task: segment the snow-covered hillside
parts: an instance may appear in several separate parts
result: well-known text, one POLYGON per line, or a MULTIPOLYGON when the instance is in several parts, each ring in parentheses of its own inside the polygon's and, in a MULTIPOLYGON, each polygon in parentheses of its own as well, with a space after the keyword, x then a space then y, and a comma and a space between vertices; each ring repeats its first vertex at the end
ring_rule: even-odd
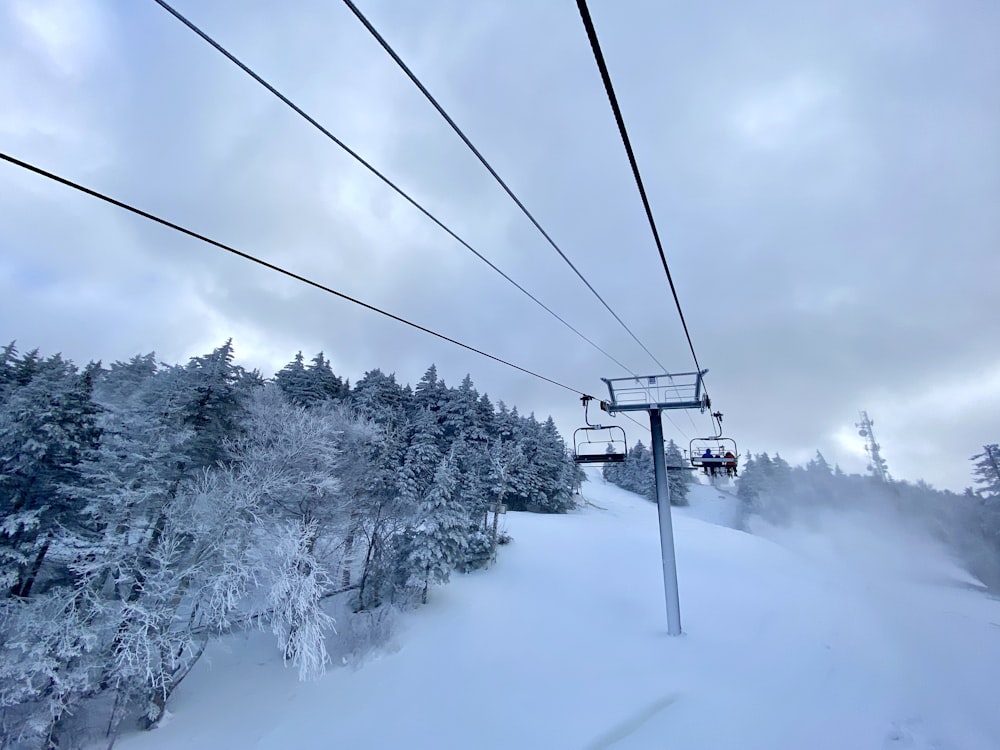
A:
POLYGON ((810 749, 953 748, 993 750, 1000 746, 1000 713, 996 710, 1000 673, 1000 603, 965 580, 933 545, 897 539, 858 524, 842 523, 828 535, 820 527, 803 534, 771 529, 767 539, 722 527, 734 514, 733 498, 710 487, 694 487, 691 508, 674 511, 684 637, 667 637, 655 505, 603 482, 593 471, 583 489, 586 507, 569 515, 507 514, 507 525, 514 538, 491 570, 455 577, 450 585, 432 590, 429 605, 405 616, 389 648, 357 667, 334 668, 318 683, 298 683, 294 670, 284 669, 268 635, 240 635, 216 644, 177 691, 171 703, 172 716, 153 732, 126 736, 115 746, 127 750, 247 748, 671 748, 810 749))

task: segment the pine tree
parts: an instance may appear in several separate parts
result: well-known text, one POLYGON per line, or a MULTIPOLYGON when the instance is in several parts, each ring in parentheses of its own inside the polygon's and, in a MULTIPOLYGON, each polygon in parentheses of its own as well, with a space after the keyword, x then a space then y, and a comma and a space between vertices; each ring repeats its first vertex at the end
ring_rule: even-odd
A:
POLYGON ((400 493, 404 503, 412 508, 416 508, 422 498, 426 495, 442 457, 439 446, 442 440, 442 430, 434 414, 427 409, 422 409, 416 416, 411 435, 399 476, 400 493))
POLYGON ((92 399, 94 374, 98 366, 90 365, 81 373, 58 354, 43 361, 35 351, 30 353, 13 364, 0 407, 0 584, 13 596, 29 597, 50 548, 63 528, 79 524, 80 505, 74 498, 72 488, 79 484, 78 466, 98 447, 100 433, 95 420, 99 409, 92 399))
POLYGON ((421 602, 426 603, 430 583, 447 583, 450 572, 461 558, 467 544, 469 520, 454 495, 458 479, 454 456, 451 452, 438 464, 432 485, 424 498, 418 511, 407 562, 409 570, 408 586, 412 589, 421 591, 421 602))
POLYGON ((820 451, 817 450, 815 457, 808 462, 806 466, 807 471, 814 472, 820 475, 830 475, 832 472, 831 468, 825 458, 820 451))
POLYGON ((538 511, 559 513, 564 512, 572 507, 574 503, 572 494, 575 472, 568 456, 566 446, 551 416, 539 427, 538 446, 535 453, 535 465, 538 476, 536 488, 535 501, 538 511))
POLYGON ((291 362, 284 366, 275 376, 275 381, 289 402, 301 406, 307 406, 315 399, 312 391, 310 381, 305 368, 303 354, 299 350, 291 362))
POLYGON ((115 405, 124 406, 128 400, 141 393, 158 371, 155 352, 144 355, 137 355, 126 362, 117 361, 112 363, 109 369, 98 372, 95 377, 95 399, 106 406, 115 405))
POLYGON ((432 364, 427 370, 415 387, 412 400, 412 408, 417 410, 426 409, 436 415, 446 407, 448 400, 448 390, 444 381, 438 378, 436 366, 432 364))
POLYGON ((309 384, 309 392, 317 401, 342 399, 347 396, 349 390, 341 379, 333 373, 330 362, 324 358, 323 352, 319 352, 311 361, 306 373, 309 384))
POLYGON ((972 456, 970 460, 974 462, 973 474, 980 493, 986 497, 1000 497, 1000 445, 995 443, 984 445, 982 452, 972 456))
POLYGON ((674 440, 670 439, 665 448, 665 462, 670 492, 670 505, 675 506, 686 506, 690 503, 687 498, 690 484, 692 479, 691 472, 687 470, 688 464, 674 440))
POLYGON ((11 342, 0 350, 0 398, 1 400, 9 384, 13 383, 15 375, 15 367, 18 359, 15 342, 11 342))
POLYGON ((245 414, 245 403, 251 389, 259 383, 247 375, 244 369, 233 364, 234 352, 231 339, 209 354, 192 358, 186 366, 177 373, 179 381, 176 385, 183 400, 180 409, 181 423, 193 429, 194 437, 190 445, 191 468, 210 467, 227 458, 225 441, 239 438, 241 421, 245 414))
POLYGON ((656 501, 655 480, 652 452, 639 440, 629 451, 626 460, 623 487, 652 501, 656 501))
POLYGON ((515 484, 518 478, 522 473, 525 460, 521 447, 512 441, 495 440, 489 451, 490 468, 489 479, 491 483, 491 496, 493 516, 492 527, 490 535, 491 559, 495 559, 498 536, 498 531, 500 510, 499 506, 505 503, 509 492, 518 490, 515 484))
MULTIPOLYGON (((625 462, 609 463, 604 464, 602 468, 602 475, 606 482, 620 486, 622 486, 625 462)), ((606 448, 605 453, 610 454, 615 452, 615 446, 609 443, 606 448)))
POLYGON ((1000 445, 994 444, 983 445, 983 452, 975 455, 970 460, 975 461, 973 473, 979 486, 980 500, 977 507, 978 525, 991 553, 992 561, 985 564, 986 574, 996 580, 1000 580, 1000 445))
POLYGON ((381 425, 401 428, 406 422, 403 410, 405 396, 404 391, 397 382, 394 374, 386 375, 378 368, 365 373, 363 377, 357 381, 350 393, 350 400, 363 416, 373 419, 381 425))

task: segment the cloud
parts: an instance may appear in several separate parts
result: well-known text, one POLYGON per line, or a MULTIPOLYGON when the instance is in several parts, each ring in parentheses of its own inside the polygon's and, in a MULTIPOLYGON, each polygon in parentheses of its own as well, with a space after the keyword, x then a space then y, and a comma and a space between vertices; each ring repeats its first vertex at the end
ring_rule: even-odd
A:
MULTIPOLYGON (((741 447, 809 458, 817 447, 849 469, 865 466, 840 437, 863 407, 873 415, 893 474, 959 489, 969 481, 966 458, 1000 416, 992 390, 957 399, 933 391, 994 367, 995 281, 1000 275, 1000 158, 999 53, 989 32, 1000 20, 994 8, 950 12, 897 0, 873 8, 857 1, 826 8, 774 0, 746 8, 712 2, 669 11, 653 2, 624 13, 593 9, 684 309, 714 400, 741 447)), ((0 94, 9 105, 0 116, 5 149, 571 386, 601 395, 600 377, 627 374, 541 310, 155 5, 17 3, 0 8, 0 94)), ((301 349, 310 355, 321 349, 352 379, 377 366, 413 383, 432 361, 450 383, 471 372, 479 389, 527 411, 554 413, 565 435, 583 418, 576 397, 208 248, 0 164, 0 318, 8 337, 81 360, 118 358, 153 349, 172 362, 206 351, 232 335, 246 363, 272 372, 301 349)), ((584 275, 669 370, 690 370, 691 360, 585 35, 572 8, 523 2, 481 8, 448 1, 425 9, 377 1, 364 10, 489 159, 584 275)), ((346 9, 313 0, 276 11, 271 3, 178 2, 178 8, 285 92, 579 330, 641 375, 659 369, 530 225, 346 9)), ((710 428, 704 415, 675 415, 667 433, 682 442, 710 428)), ((632 442, 647 434, 627 422, 632 442)))
POLYGON ((69 2, 58 2, 54 0, 16 0, 10 6, 9 13, 19 32, 25 46, 36 52, 49 70, 58 76, 77 81, 83 78, 102 56, 109 42, 105 30, 106 24, 101 6, 88 0, 73 0, 69 2))
POLYGON ((737 136, 743 139, 749 146, 769 151, 819 145, 829 140, 836 123, 836 92, 833 86, 819 77, 801 73, 797 73, 781 81, 749 95, 734 107, 733 123, 737 136))

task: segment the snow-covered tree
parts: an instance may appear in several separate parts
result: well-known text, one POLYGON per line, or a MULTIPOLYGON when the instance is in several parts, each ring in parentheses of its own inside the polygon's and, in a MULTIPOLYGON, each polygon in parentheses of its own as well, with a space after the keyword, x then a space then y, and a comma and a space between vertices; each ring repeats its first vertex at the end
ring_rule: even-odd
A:
POLYGON ((182 423, 194 431, 190 455, 193 467, 210 467, 227 458, 224 445, 239 434, 247 396, 260 382, 241 367, 233 365, 234 351, 231 340, 227 340, 222 346, 205 355, 192 358, 185 367, 177 372, 176 388, 184 399, 179 410, 182 423))
POLYGON ((655 480, 652 453, 641 441, 637 441, 627 452, 625 462, 620 465, 620 470, 614 483, 622 488, 643 496, 652 501, 656 501, 655 480))
POLYGON ((329 658, 325 644, 326 632, 334 631, 335 621, 322 609, 322 600, 331 587, 332 582, 328 573, 314 553, 318 528, 315 522, 290 522, 271 527, 268 533, 267 553, 263 558, 270 563, 263 567, 271 577, 266 586, 268 607, 266 619, 282 647, 284 660, 298 669, 300 679, 314 678, 323 674, 329 658))
POLYGON ((440 462, 435 472, 433 482, 418 510, 412 532, 407 562, 408 570, 408 587, 421 592, 421 602, 426 603, 429 586, 433 583, 446 583, 452 570, 460 559, 466 547, 470 520, 454 496, 458 479, 454 453, 449 453, 440 462))
POLYGON ((285 396, 291 403, 301 406, 305 406, 315 400, 311 389, 304 362, 303 354, 300 350, 291 361, 276 373, 274 380, 285 396))
POLYGON ((323 602, 350 590, 354 609, 374 611, 403 591, 426 599, 430 584, 446 582, 451 570, 481 565, 495 548, 487 511, 493 501, 552 513, 568 509, 580 478, 551 419, 542 423, 477 394, 470 376, 449 390, 431 366, 414 390, 373 369, 350 390, 321 353, 307 366, 301 354, 269 384, 235 364, 232 342, 180 366, 158 364, 154 353, 81 371, 61 358, 19 353, 13 344, 0 348, 0 563, 0 734, 7 740, 54 744, 100 722, 111 734, 129 716, 151 727, 161 718, 171 695, 215 635, 255 620, 275 633, 285 657, 304 677, 320 673, 328 659, 325 639, 335 632, 323 602))
POLYGON ((386 375, 378 368, 365 373, 363 377, 357 381, 350 393, 350 400, 364 416, 375 420, 381 424, 391 423, 396 427, 402 426, 404 420, 402 415, 405 396, 404 389, 399 386, 394 374, 386 375))
POLYGON ((979 486, 979 493, 987 497, 1000 497, 1000 444, 994 444, 983 445, 983 450, 970 458, 974 465, 973 472, 976 482, 979 486))
MULTIPOLYGON (((438 378, 436 366, 432 364, 426 371, 414 388, 411 407, 416 410, 425 409, 436 415, 446 408, 449 398, 448 389, 444 381, 438 378)), ((444 413, 439 415, 443 419, 444 413)))
POLYGON ((518 477, 522 475, 525 458, 520 446, 511 441, 496 440, 490 448, 489 454, 492 509, 492 526, 490 535, 491 559, 495 559, 498 540, 499 516, 499 506, 505 503, 508 493, 513 487, 518 477))
POLYGON ((57 747, 60 723, 78 709, 85 696, 95 690, 104 665, 89 610, 79 593, 71 588, 57 587, 40 596, 0 599, 0 736, 4 747, 57 747))
POLYGON ((403 502, 412 508, 416 507, 429 488, 442 457, 441 446, 443 439, 443 430, 434 413, 427 408, 422 408, 415 416, 405 457, 399 473, 400 493, 403 502))
POLYGON ((323 352, 319 352, 312 360, 307 370, 310 392, 318 401, 343 399, 347 396, 349 389, 341 378, 334 374, 330 362, 325 359, 323 352))
POLYGON ((687 498, 690 485, 692 481, 692 473, 688 470, 689 464, 684 458, 680 449, 671 438, 667 443, 665 449, 665 461, 670 493, 670 504, 674 506, 685 506, 689 504, 687 498))
MULTIPOLYGON (((42 361, 36 352, 31 352, 11 364, 6 386, 0 394, 0 586, 11 595, 25 597, 29 596, 50 550, 62 528, 78 524, 80 508, 70 489, 79 483, 78 467, 97 447, 100 435, 96 422, 98 408, 92 399, 94 364, 80 373, 75 366, 56 355, 42 361)), ((9 361, 13 353, 11 349, 6 354, 9 361)))

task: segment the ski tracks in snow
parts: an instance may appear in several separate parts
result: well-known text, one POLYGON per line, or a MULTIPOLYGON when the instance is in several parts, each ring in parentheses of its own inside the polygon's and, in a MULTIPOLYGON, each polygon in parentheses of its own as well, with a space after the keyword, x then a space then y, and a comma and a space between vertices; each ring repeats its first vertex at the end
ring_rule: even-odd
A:
POLYGON ((592 743, 586 746, 586 750, 607 750, 633 734, 662 711, 676 702, 680 696, 676 693, 671 693, 647 705, 612 728, 592 743))

